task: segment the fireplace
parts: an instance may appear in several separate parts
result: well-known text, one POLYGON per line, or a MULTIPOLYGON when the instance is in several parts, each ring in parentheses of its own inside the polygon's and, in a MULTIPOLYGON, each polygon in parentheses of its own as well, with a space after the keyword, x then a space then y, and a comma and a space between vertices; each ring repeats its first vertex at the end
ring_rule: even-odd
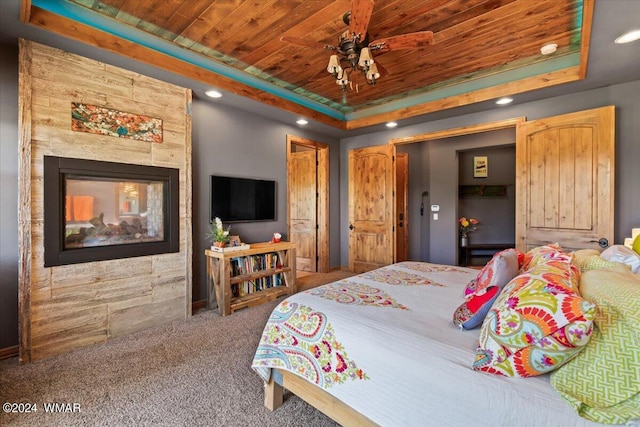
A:
POLYGON ((44 253, 45 267, 174 252, 179 252, 179 169, 48 156, 44 156, 44 253))

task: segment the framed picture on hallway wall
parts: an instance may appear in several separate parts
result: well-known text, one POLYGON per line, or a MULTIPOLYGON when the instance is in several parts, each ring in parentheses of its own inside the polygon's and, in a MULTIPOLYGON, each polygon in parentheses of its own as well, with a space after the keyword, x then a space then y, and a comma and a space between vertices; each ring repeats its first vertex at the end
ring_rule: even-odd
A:
POLYGON ((488 161, 487 156, 474 156, 474 178, 486 178, 488 175, 488 161))

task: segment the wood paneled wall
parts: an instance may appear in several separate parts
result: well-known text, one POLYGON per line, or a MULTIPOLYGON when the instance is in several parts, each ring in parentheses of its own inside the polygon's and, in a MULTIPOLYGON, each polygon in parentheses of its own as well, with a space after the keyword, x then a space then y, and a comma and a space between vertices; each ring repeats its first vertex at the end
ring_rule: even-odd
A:
POLYGON ((188 318, 191 314, 192 265, 191 166, 191 91, 132 72, 29 41, 20 40, 19 124, 20 128, 19 202, 19 238, 20 254, 19 293, 20 361, 27 362, 40 359, 163 323, 188 318), (180 174, 180 252, 174 253, 45 268, 43 237, 43 159, 46 155, 177 168, 180 174), (71 131, 71 102, 81 102, 162 119, 164 142, 154 143, 71 131))

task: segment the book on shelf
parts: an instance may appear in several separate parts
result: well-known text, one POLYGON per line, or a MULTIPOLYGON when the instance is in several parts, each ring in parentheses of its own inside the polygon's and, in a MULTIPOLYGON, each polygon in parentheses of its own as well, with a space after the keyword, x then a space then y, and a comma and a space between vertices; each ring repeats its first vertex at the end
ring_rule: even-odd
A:
MULTIPOLYGON (((279 262, 278 253, 268 253, 230 258, 231 272, 232 277, 243 275, 250 275, 255 272, 259 272, 264 270, 281 268, 282 266, 279 262)), ((264 277, 250 278, 239 283, 232 285, 232 297, 238 297, 262 291, 269 288, 283 285, 282 280, 282 273, 278 273, 264 277)))

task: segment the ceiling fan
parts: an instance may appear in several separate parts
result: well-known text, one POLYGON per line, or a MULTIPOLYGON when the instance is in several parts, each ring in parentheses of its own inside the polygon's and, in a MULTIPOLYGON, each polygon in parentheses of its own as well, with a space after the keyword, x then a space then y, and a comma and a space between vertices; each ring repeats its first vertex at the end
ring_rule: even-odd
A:
POLYGON ((360 71, 364 77, 368 85, 375 85, 381 74, 386 71, 380 64, 375 62, 371 52, 385 52, 406 49, 413 49, 433 44, 433 31, 423 31, 382 38, 369 42, 369 35, 367 30, 374 6, 374 0, 352 0, 351 9, 343 15, 343 22, 350 27, 340 35, 337 46, 317 42, 289 36, 282 36, 281 40, 302 46, 316 48, 320 48, 336 52, 330 56, 327 71, 336 79, 336 83, 346 92, 347 87, 353 87, 350 77, 353 71, 360 71))

